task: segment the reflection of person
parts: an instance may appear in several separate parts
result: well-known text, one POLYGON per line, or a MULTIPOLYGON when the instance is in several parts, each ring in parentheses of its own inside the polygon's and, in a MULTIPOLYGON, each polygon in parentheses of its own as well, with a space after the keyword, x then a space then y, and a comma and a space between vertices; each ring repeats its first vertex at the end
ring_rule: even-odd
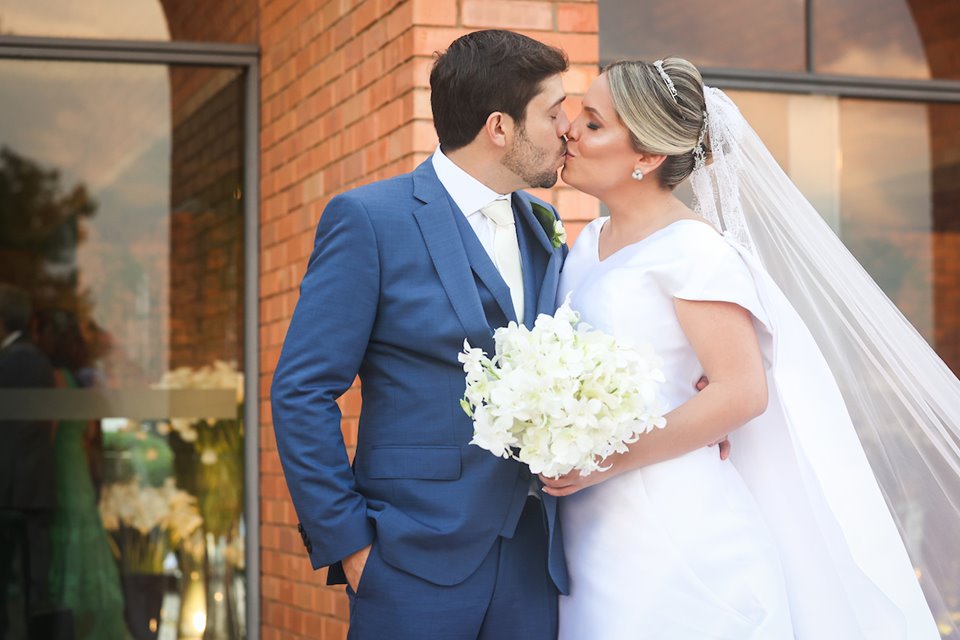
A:
POLYGON ((531 473, 523 466, 469 445, 473 425, 457 404, 466 384, 457 356, 465 340, 492 353, 492 329, 519 319, 530 327, 538 312, 553 313, 556 285, 565 247, 551 242, 555 216, 551 207, 515 189, 553 186, 563 156, 567 119, 561 107, 564 96, 560 75, 568 65, 562 52, 517 34, 488 30, 460 37, 436 61, 431 75, 432 103, 440 148, 411 174, 359 188, 334 198, 321 215, 314 248, 274 378, 271 398, 278 448, 305 543, 314 567, 330 565, 328 582, 349 584, 351 638, 440 639, 512 638, 553 639, 556 633, 556 591, 567 586, 553 498, 531 498, 531 473), (342 440, 337 398, 350 387, 359 371, 363 394, 355 463, 352 469, 342 440))
MULTIPOLYGON (((96 460, 99 452, 90 450, 91 435, 99 431, 99 423, 83 420, 59 420, 54 444, 57 487, 57 504, 51 523, 52 558, 50 576, 51 599, 56 605, 72 611, 75 639, 122 639, 131 637, 124 623, 124 604, 118 570, 98 510, 96 491, 91 472, 90 459, 96 460)), ((92 380, 87 346, 74 315, 64 310, 54 309, 37 312, 35 326, 38 344, 55 368, 56 387, 72 389, 83 388, 83 380, 92 380)))
MULTIPOLYGON (((572 593, 560 601, 560 638, 690 638, 937 638, 938 633, 914 571, 857 437, 833 376, 808 329, 750 248, 773 245, 768 264, 783 264, 778 256, 799 252, 814 228, 826 227, 800 198, 796 207, 786 195, 796 190, 764 151, 748 155, 742 146, 749 127, 722 92, 704 88, 698 70, 685 60, 673 58, 655 63, 616 63, 603 72, 584 96, 582 114, 571 124, 564 181, 605 201, 611 214, 586 226, 566 262, 559 291, 588 323, 624 338, 650 344, 663 356, 666 428, 641 437, 626 453, 611 456, 607 473, 546 479, 547 491, 560 497, 572 593), (673 195, 673 188, 692 174, 699 207, 722 206, 726 238, 673 195), (705 445, 732 431, 733 462, 721 462, 705 445), (774 245, 761 243, 800 218, 803 236, 787 235, 774 245), (768 226, 745 232, 747 201, 768 226), (697 396, 688 385, 705 372, 711 385, 697 396), (712 144, 715 163, 706 164, 712 144)), ((800 278, 845 249, 833 237, 830 249, 784 278, 800 278)), ((853 314, 830 326, 833 346, 850 336, 853 314)), ((793 300, 807 307, 819 295, 809 287, 793 300)), ((827 274, 826 282, 860 270, 854 266, 827 274)), ((863 376, 872 370, 867 363, 854 365, 863 376)), ((837 309, 817 322, 831 323, 837 309)), ((860 298, 866 286, 847 292, 860 298)))
MULTIPOLYGON (((0 407, 0 524, 0 638, 5 634, 8 624, 6 595, 17 552, 27 552, 29 561, 29 600, 33 609, 45 608, 49 601, 47 583, 50 560, 49 537, 50 516, 55 502, 55 485, 50 471, 53 465, 53 425, 50 421, 9 420, 3 418, 3 407, 0 407), (21 546, 25 539, 27 551, 21 546)), ((19 288, 0 283, 0 388, 48 388, 53 386, 53 371, 47 359, 30 341, 28 336, 31 307, 29 296, 19 288)))

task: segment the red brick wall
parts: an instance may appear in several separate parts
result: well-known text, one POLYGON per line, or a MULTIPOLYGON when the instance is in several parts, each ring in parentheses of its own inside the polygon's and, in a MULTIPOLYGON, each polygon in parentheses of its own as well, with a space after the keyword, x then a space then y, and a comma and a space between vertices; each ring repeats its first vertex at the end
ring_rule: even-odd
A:
MULTIPOLYGON (((331 196, 367 182, 410 171, 433 151, 437 142, 431 121, 428 77, 433 54, 464 33, 481 28, 510 28, 566 49, 573 65, 565 80, 568 93, 581 94, 595 75, 598 57, 596 0, 577 2, 509 0, 260 0, 261 90, 261 243, 260 382, 262 635, 265 640, 299 638, 328 640, 346 637, 347 603, 342 588, 324 587, 326 572, 312 570, 295 527, 297 522, 279 464, 270 416, 269 385, 298 293, 297 288, 311 250, 315 225, 331 196)), ((559 206, 572 236, 599 212, 597 201, 562 186, 536 194, 559 206)), ((355 445, 360 392, 355 386, 340 401, 344 416, 343 428, 348 448, 355 445)), ((579 110, 576 94, 567 102, 571 117, 579 110)))

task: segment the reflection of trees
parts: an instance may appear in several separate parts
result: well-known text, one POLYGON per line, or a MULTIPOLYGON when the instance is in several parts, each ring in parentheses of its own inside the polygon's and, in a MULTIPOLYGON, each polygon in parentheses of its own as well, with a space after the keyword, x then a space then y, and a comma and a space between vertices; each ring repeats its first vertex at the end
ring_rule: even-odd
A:
POLYGON ((57 306, 73 310, 85 325, 91 308, 90 291, 78 291, 79 271, 76 260, 77 247, 85 238, 82 220, 95 214, 97 205, 81 182, 66 190, 62 185, 60 173, 57 169, 48 169, 4 146, 0 148, 0 271, 4 279, 30 292, 40 306, 57 306))

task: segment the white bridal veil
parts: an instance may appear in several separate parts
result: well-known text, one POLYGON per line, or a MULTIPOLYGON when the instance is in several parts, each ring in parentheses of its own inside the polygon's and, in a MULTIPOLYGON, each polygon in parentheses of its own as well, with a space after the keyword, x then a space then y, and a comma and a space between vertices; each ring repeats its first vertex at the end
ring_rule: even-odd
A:
POLYGON ((830 603, 855 598, 872 613, 851 623, 842 621, 805 622, 800 637, 960 638, 960 510, 960 382, 869 276, 779 166, 731 100, 718 89, 706 88, 708 128, 714 161, 697 169, 691 177, 696 209, 736 243, 753 271, 773 326, 771 409, 789 424, 778 443, 753 422, 733 436, 733 458, 765 509, 776 513, 791 593, 791 603, 815 616, 830 610, 830 603), (814 573, 834 575, 836 587, 825 594, 814 573))

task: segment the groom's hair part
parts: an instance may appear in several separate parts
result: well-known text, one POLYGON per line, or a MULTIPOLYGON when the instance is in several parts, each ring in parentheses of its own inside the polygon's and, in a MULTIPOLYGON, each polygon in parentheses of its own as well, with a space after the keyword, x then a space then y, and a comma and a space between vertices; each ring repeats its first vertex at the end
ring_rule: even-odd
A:
POLYGON ((523 126, 527 104, 539 93, 545 80, 568 69, 567 55, 561 50, 520 34, 504 30, 484 30, 467 34, 454 41, 445 52, 438 53, 430 75, 431 103, 435 128, 443 151, 448 152, 464 147, 474 140, 492 112, 502 112, 510 116, 519 126, 523 126))

